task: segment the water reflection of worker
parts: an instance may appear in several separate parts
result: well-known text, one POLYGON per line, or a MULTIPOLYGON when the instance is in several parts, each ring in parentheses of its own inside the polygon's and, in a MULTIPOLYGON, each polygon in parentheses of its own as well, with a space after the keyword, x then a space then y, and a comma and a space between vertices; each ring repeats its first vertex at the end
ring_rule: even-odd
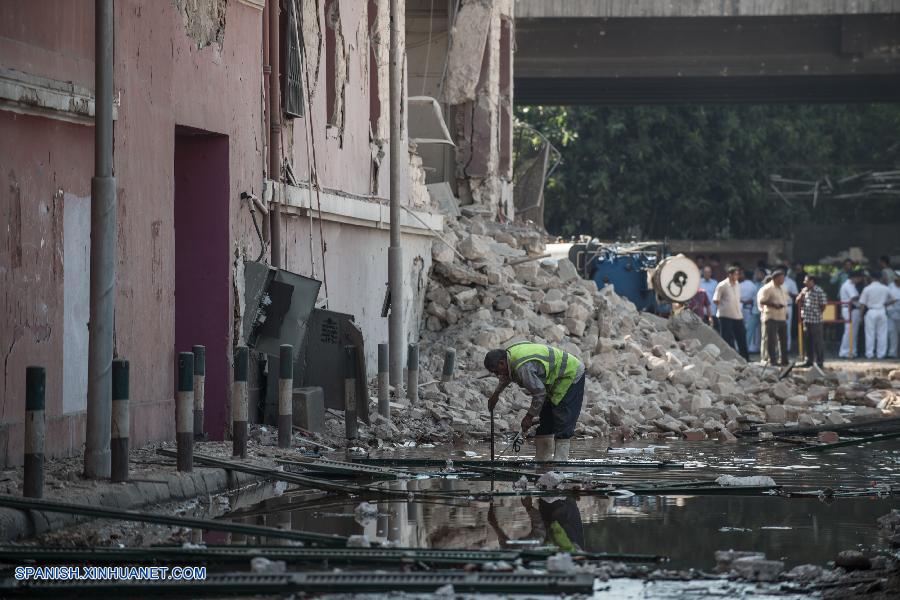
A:
MULTIPOLYGON (((540 498, 536 509, 530 497, 525 497, 520 500, 530 519, 532 528, 530 533, 526 535, 524 539, 536 539, 541 540, 547 545, 553 545, 566 552, 575 552, 580 551, 585 547, 583 526, 579 509, 575 500, 570 497, 548 501, 540 498)), ((503 531, 496 518, 493 504, 490 505, 488 516, 488 521, 498 538, 501 547, 509 547, 510 539, 503 531)))

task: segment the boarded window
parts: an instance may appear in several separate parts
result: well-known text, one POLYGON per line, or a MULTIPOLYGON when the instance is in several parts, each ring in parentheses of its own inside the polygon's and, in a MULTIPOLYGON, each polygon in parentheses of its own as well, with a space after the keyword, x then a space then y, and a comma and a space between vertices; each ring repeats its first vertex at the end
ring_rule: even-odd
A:
POLYGON ((296 9, 297 0, 287 0, 284 2, 285 8, 283 21, 284 25, 283 46, 284 50, 282 88, 283 96, 283 111, 286 117, 303 117, 303 88, 301 62, 301 54, 299 21, 296 9))

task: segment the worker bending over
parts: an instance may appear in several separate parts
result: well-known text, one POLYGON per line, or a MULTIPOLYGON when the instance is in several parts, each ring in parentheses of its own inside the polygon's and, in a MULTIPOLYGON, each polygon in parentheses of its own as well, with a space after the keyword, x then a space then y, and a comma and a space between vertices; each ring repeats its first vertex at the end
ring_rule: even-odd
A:
POLYGON ((501 393, 510 383, 515 382, 532 396, 532 402, 521 422, 523 434, 531 427, 536 417, 541 416, 536 432, 536 462, 568 460, 571 439, 582 407, 584 392, 584 365, 577 357, 561 349, 538 343, 520 342, 509 346, 506 350, 498 349, 490 350, 485 356, 484 367, 499 378, 498 386, 488 400, 489 411, 493 412, 501 393))

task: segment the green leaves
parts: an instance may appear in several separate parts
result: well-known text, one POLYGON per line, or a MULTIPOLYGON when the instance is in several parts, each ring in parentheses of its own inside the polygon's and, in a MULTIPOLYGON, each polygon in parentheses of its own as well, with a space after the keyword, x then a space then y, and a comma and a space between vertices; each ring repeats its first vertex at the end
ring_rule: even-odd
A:
POLYGON ((636 231, 644 238, 777 238, 790 235, 792 224, 807 221, 835 223, 857 218, 874 222, 900 221, 900 202, 885 200, 819 201, 814 209, 810 201, 794 200, 790 206, 773 194, 768 180, 771 174, 806 180, 841 177, 873 169, 896 168, 900 163, 900 109, 895 105, 763 105, 622 107, 590 106, 553 107, 535 106, 517 108, 517 117, 543 133, 562 152, 562 162, 547 183, 545 221, 549 232, 560 235, 587 234, 614 239, 636 231))

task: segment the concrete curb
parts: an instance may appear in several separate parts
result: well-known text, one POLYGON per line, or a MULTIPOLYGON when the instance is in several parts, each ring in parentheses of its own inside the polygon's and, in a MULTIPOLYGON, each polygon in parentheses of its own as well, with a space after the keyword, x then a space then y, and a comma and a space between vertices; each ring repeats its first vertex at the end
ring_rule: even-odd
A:
MULTIPOLYGON (((206 494, 216 494, 261 480, 258 476, 215 468, 196 468, 190 473, 169 473, 154 475, 154 479, 114 483, 105 482, 93 490, 69 496, 48 498, 62 501, 123 509, 135 509, 154 503, 185 500, 206 494)), ((8 508, 0 508, 0 542, 11 542, 38 535, 90 519, 82 516, 33 510, 25 511, 8 508)))

